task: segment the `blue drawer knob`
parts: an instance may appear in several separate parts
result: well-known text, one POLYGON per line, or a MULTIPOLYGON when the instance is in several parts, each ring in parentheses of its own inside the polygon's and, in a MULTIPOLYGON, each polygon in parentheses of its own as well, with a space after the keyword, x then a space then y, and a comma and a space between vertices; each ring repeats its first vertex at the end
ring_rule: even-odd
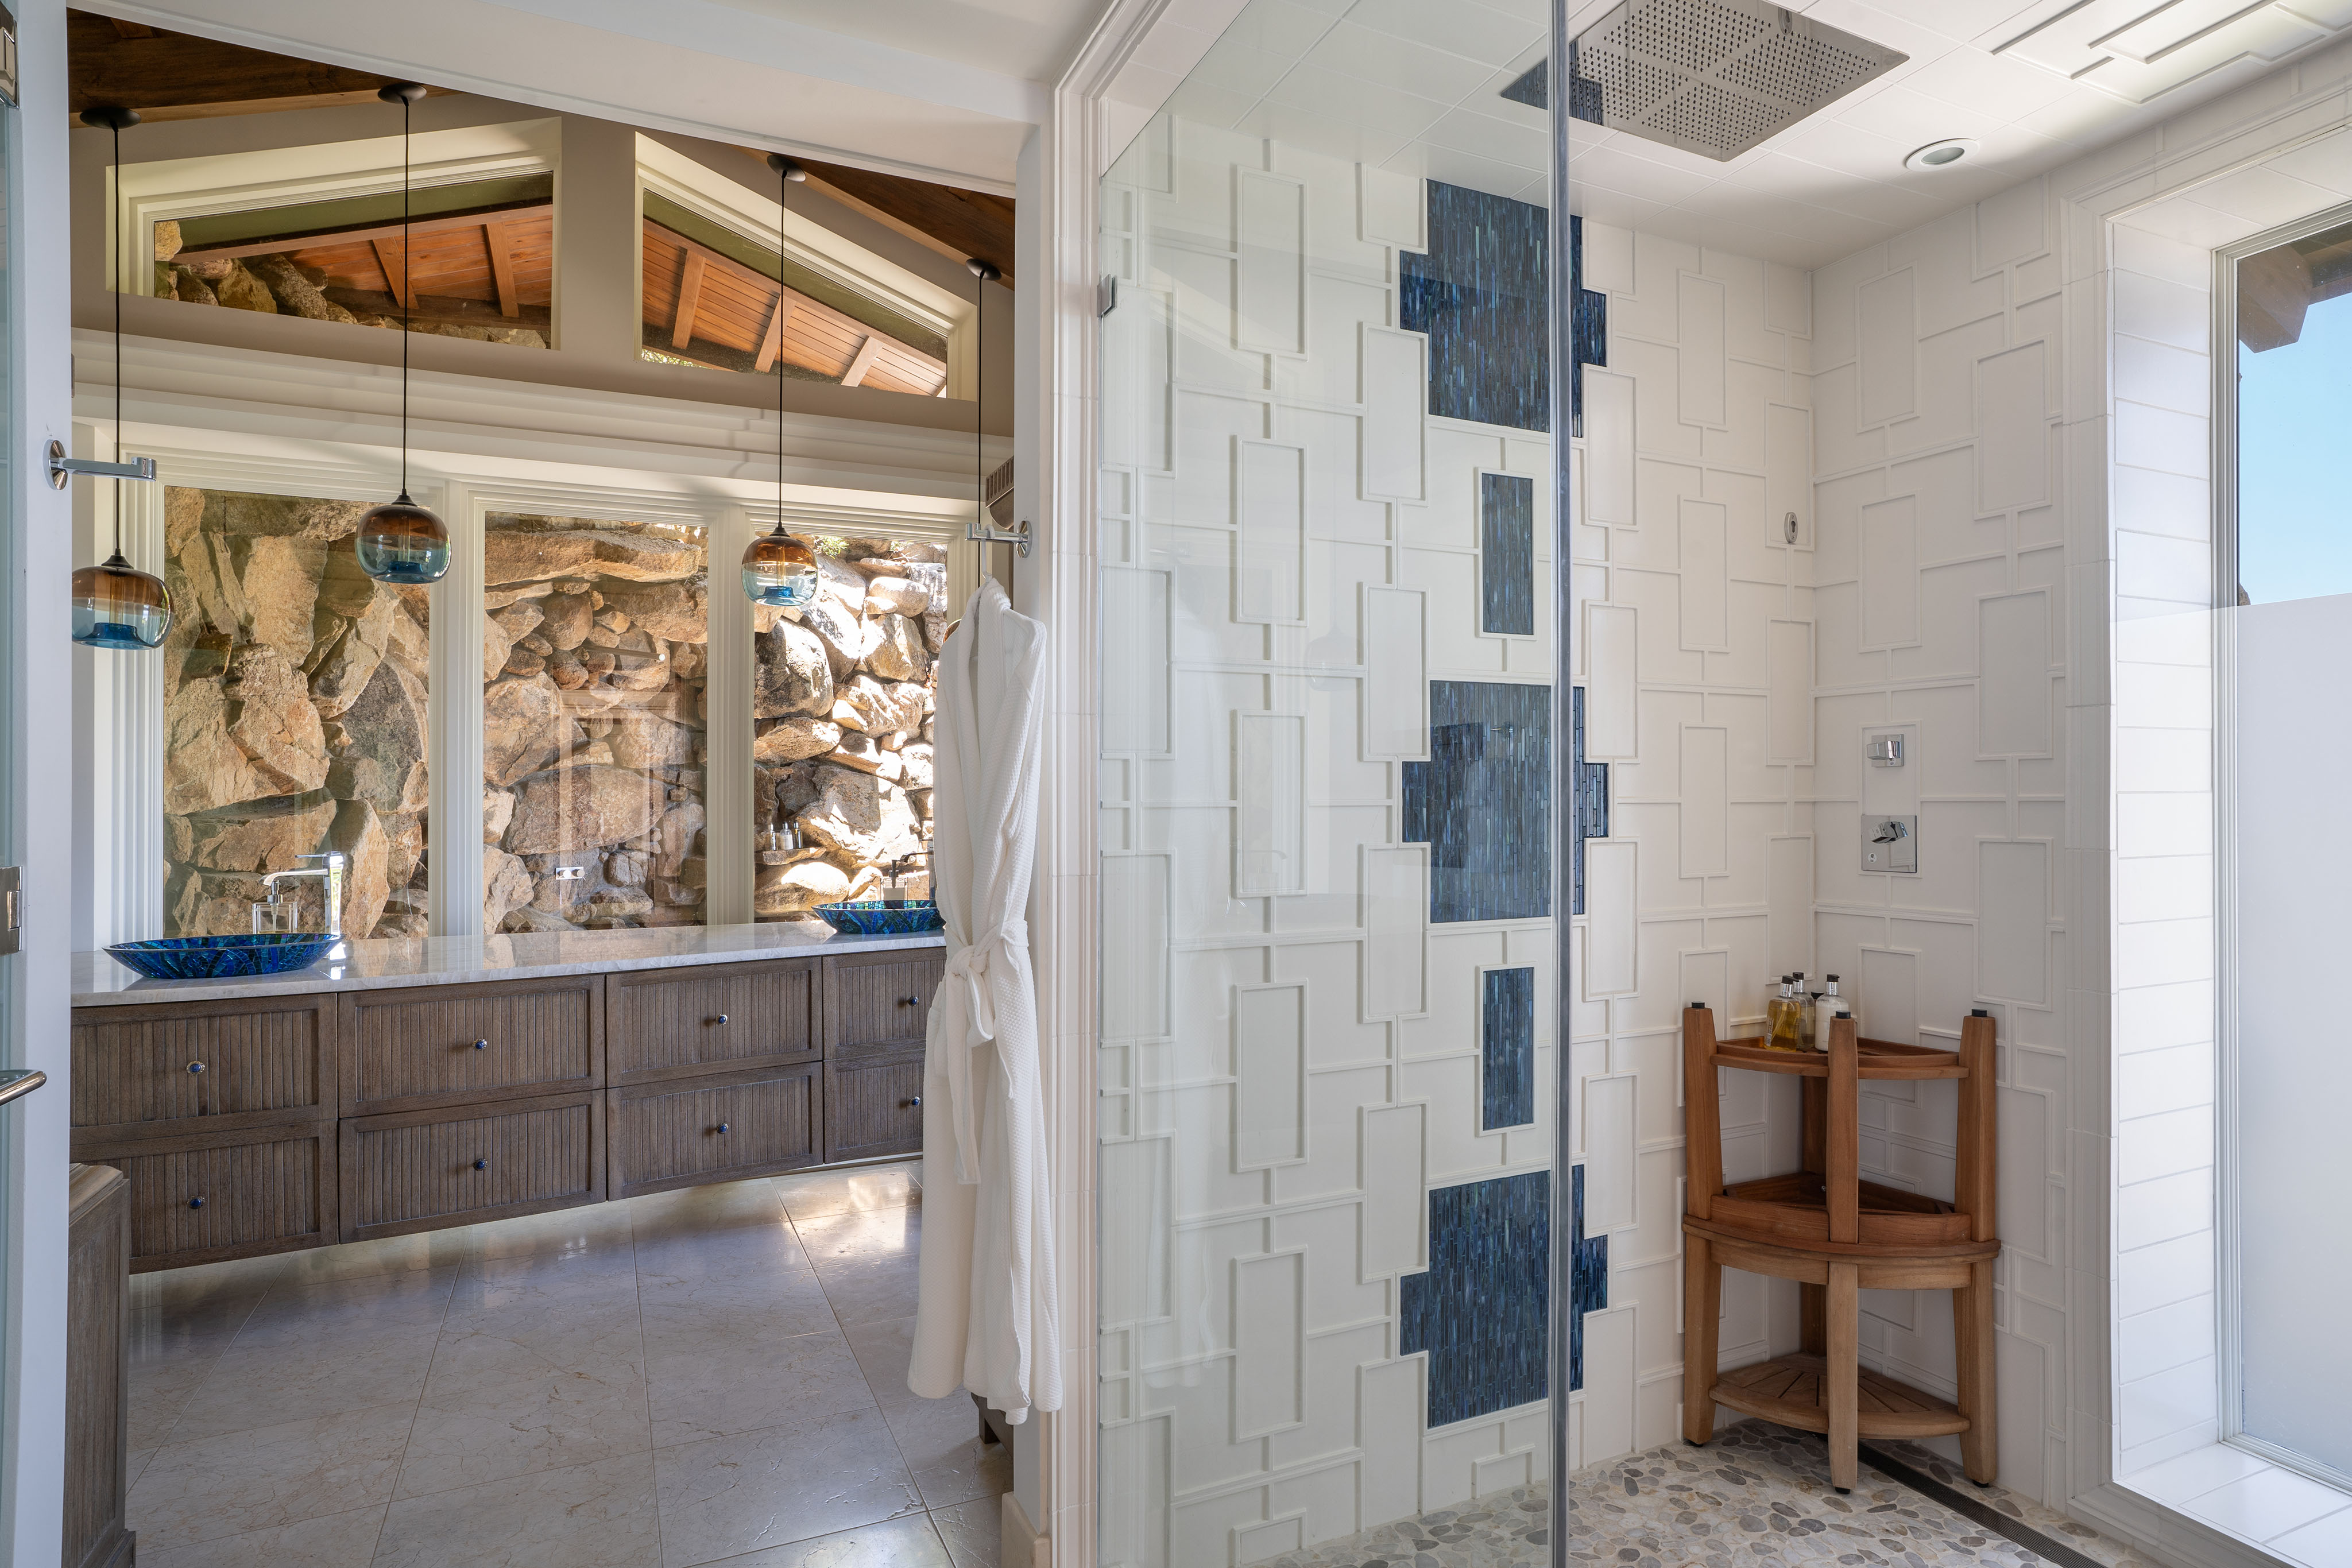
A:
POLYGON ((486 1050, 489 1043, 487 1039, 480 1039, 474 1042, 474 1050, 486 1050))
POLYGON ((206 1065, 201 1061, 191 1061, 187 1067, 187 1071, 191 1074, 201 1074, 206 1071, 206 1065))
POLYGON ((486 1171, 488 1165, 488 1159, 477 1159, 473 1164, 473 1168, 477 1171, 486 1171))
POLYGON ((201 1209, 205 1205, 205 1200, 202 1196, 190 1198, 188 1207, 193 1209, 201 1209))

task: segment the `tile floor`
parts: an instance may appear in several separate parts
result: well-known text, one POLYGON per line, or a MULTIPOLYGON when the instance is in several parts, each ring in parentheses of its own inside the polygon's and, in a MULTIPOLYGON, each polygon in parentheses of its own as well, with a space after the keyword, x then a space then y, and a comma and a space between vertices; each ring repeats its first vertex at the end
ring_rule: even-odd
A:
POLYGON ((980 1442, 969 1396, 926 1402, 906 1389, 921 1210, 914 1166, 899 1165, 733 1183, 457 1229, 134 1278, 130 1516, 143 1568, 995 1568, 1000 1494, 1012 1484, 1006 1449, 980 1442))

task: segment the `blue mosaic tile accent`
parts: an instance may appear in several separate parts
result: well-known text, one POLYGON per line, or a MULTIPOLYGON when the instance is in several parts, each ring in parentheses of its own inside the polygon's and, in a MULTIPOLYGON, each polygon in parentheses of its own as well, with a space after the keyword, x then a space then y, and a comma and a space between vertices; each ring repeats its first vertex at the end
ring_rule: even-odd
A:
POLYGON ((1488 633, 1532 635, 1535 630, 1534 583, 1534 482, 1531 477, 1491 473, 1481 475, 1481 564, 1482 630, 1488 633))
POLYGON ((1572 747, 1571 750, 1572 821, 1571 846, 1571 914, 1585 914, 1585 841, 1609 835, 1608 791, 1610 765, 1585 761, 1584 687, 1571 687, 1572 747))
POLYGON ((1582 216, 1571 214, 1570 225, 1572 313, 1571 327, 1571 434, 1581 436, 1581 370, 1587 364, 1606 368, 1607 293, 1585 289, 1581 285, 1582 216))
POLYGON ((1429 179, 1427 190, 1427 253, 1400 252, 1402 288, 1399 324, 1429 335, 1429 414, 1528 430, 1549 431, 1548 212, 1545 208, 1429 179))
POLYGON ((1430 761, 1403 763, 1402 840, 1430 844, 1431 922, 1441 923, 1549 916, 1551 873, 1551 688, 1546 685, 1438 681, 1430 686, 1430 761))
POLYGON ((1400 1354, 1428 1353, 1427 1421, 1434 1428, 1547 1399, 1550 1172, 1538 1172, 1436 1188, 1429 1193, 1429 1270, 1400 1280, 1400 1354))
POLYGON ((1482 1131, 1525 1126, 1535 1122, 1534 1025, 1535 977, 1532 967, 1489 969, 1484 975, 1481 1040, 1482 1131))
POLYGON ((1608 1237, 1587 1238, 1584 1233, 1584 1166, 1577 1165, 1571 1169, 1571 1207, 1570 1277, 1568 1307, 1570 1317, 1570 1391, 1583 1388, 1582 1331, 1584 1313, 1608 1307, 1608 1237))

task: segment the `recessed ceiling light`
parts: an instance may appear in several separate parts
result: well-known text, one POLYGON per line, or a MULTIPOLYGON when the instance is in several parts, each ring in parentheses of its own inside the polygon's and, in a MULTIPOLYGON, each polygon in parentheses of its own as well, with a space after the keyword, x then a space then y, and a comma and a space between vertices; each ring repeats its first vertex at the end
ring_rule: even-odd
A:
POLYGON ((1932 170, 1948 167, 1974 155, 1979 147, 1978 141, 1970 138, 1953 138, 1927 144, 1912 152, 1904 160, 1905 167, 1915 170, 1932 170))

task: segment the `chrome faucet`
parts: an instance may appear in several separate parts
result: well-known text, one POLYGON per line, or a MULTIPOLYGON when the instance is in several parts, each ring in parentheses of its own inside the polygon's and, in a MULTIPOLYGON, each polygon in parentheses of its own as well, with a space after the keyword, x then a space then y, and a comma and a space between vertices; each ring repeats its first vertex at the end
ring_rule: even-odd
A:
POLYGON ((324 862, 318 869, 278 871, 265 874, 262 879, 265 889, 274 900, 279 880, 320 877, 324 881, 327 933, 339 937, 342 935, 341 912, 348 858, 344 852, 331 851, 321 853, 299 856, 298 860, 324 862))

